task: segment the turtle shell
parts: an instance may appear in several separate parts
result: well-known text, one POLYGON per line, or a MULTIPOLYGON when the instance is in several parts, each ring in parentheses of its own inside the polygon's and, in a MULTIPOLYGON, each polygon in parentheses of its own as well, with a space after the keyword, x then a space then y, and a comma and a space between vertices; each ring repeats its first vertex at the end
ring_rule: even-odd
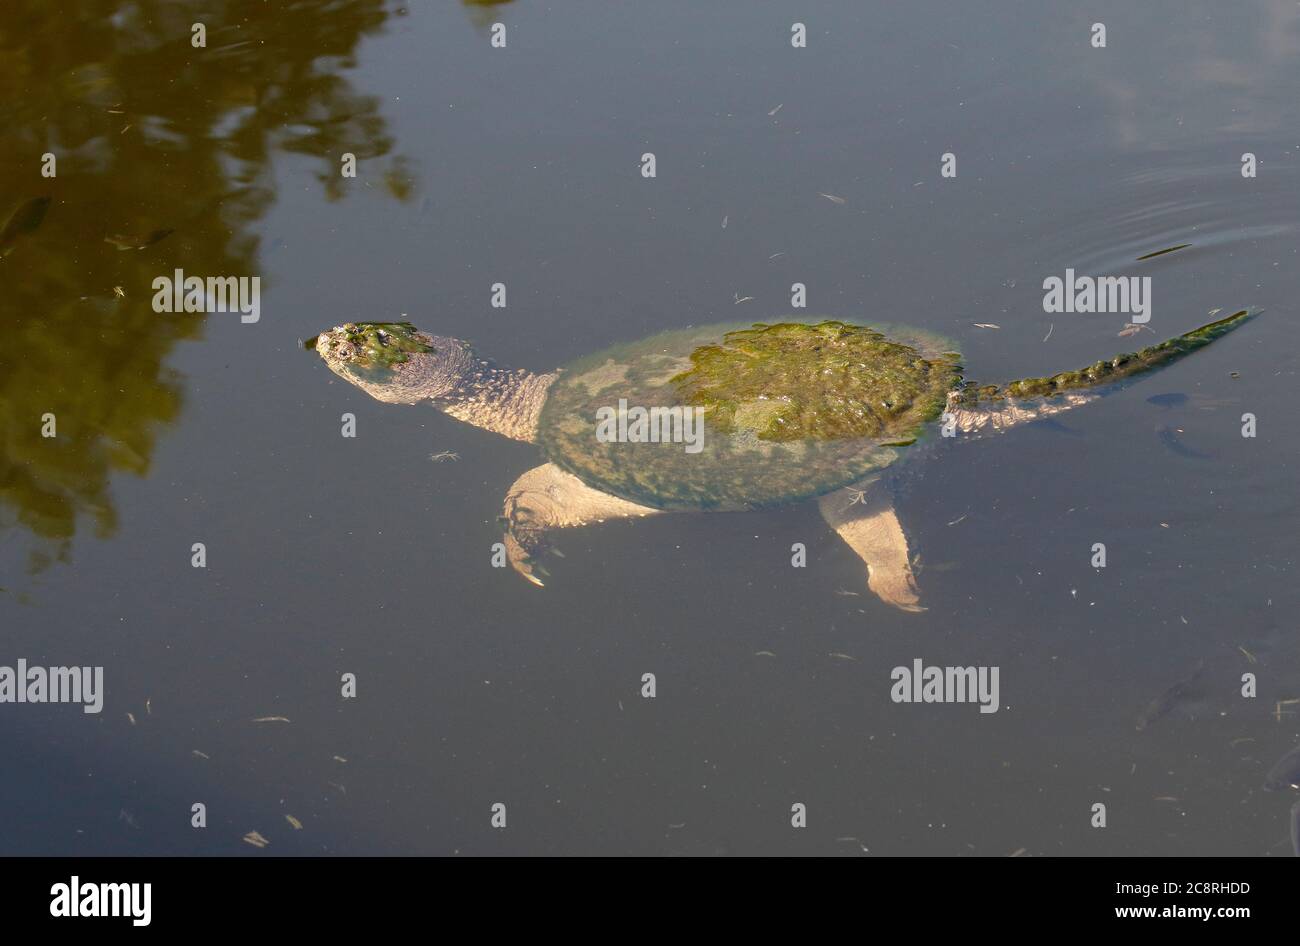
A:
POLYGON ((727 324, 677 330, 591 354, 565 367, 549 390, 540 416, 538 438, 548 459, 594 487, 636 503, 663 509, 748 509, 782 504, 830 492, 891 464, 944 409, 947 393, 961 383, 960 357, 951 341, 923 330, 891 325, 858 326, 836 321, 815 323, 727 324))

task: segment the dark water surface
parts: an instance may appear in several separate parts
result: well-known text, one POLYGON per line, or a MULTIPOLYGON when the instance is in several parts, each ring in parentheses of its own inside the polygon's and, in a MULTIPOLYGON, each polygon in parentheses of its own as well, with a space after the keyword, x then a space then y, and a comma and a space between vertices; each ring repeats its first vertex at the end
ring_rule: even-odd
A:
POLYGON ((105 708, 0 703, 0 853, 259 853, 240 838, 258 830, 271 853, 404 853, 1289 854, 1290 791, 1263 792, 1264 775, 1300 738, 1300 674, 1296 616, 1296 299, 1300 294, 1300 7, 1290 1, 1069 4, 619 3, 149 2, 7 0, 0 28, 0 218, 34 196, 52 198, 45 220, 0 259, 0 662, 104 666, 105 708), (763 513, 665 517, 564 532, 544 591, 489 563, 504 490, 538 460, 536 450, 463 425, 428 408, 384 406, 334 378, 298 341, 348 319, 400 319, 473 342, 503 363, 544 371, 602 347, 693 323, 809 316, 908 322, 960 340, 971 375, 991 381, 1076 367, 1177 333, 1249 304, 1268 312, 1209 349, 1099 404, 977 444, 952 444, 907 474, 899 511, 919 561, 924 614, 895 612, 867 593, 863 565, 807 505, 763 513), (1079 272, 1153 277, 1153 331, 1123 338, 1124 314, 1044 314, 1042 280, 1079 272), (153 312, 150 282, 174 271, 262 277, 261 320, 153 312), (892 703, 889 671, 913 662, 999 666, 1002 709, 892 703), (808 285, 808 310, 790 308, 791 283, 808 285), (808 23, 808 49, 790 47, 794 21, 808 23), (190 47, 193 22, 208 24, 207 49, 190 47), (341 153, 357 155, 357 178, 339 176, 341 153), (508 285, 508 308, 488 304, 494 282, 508 285), (507 48, 491 48, 491 23, 507 24, 507 48), (942 153, 956 154, 958 177, 939 177, 942 153), (794 542, 808 545, 808 568, 790 567, 794 542), (189 826, 194 802, 208 806, 208 828, 189 826), (358 698, 340 698, 342 674, 356 674, 358 698), (340 437, 342 413, 357 415, 358 437, 340 437), (642 153, 656 154, 658 177, 640 177, 642 153), (656 674, 658 697, 640 698, 642 674, 656 674), (190 567, 194 542, 207 545, 207 569, 190 567), (1107 24, 1106 49, 1088 43, 1095 21, 1107 24), (789 826, 794 803, 807 805, 807 829, 789 826), (1106 543, 1108 567, 1090 567, 1094 542, 1106 543), (1257 674, 1258 696, 1243 699, 1241 674, 1257 674), (508 806, 506 830, 489 825, 496 802, 508 806), (1241 176, 1242 153, 1257 155, 1258 177, 1241 176), (40 176, 43 153, 57 155, 57 178, 40 176), (58 438, 40 437, 44 413, 57 416, 58 438), (1257 415, 1258 437, 1240 436, 1245 412, 1257 415), (1138 257, 1182 242, 1191 247, 1140 263, 1138 257))

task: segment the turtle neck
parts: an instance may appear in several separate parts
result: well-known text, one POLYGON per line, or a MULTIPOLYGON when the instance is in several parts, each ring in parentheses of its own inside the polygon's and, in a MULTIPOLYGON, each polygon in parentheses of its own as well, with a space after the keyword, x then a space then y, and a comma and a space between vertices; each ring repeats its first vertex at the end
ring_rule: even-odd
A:
POLYGON ((500 368, 481 360, 452 393, 434 399, 435 405, 449 415, 467 423, 516 440, 531 442, 535 440, 539 416, 549 387, 557 377, 557 373, 537 374, 520 369, 514 370, 500 368))

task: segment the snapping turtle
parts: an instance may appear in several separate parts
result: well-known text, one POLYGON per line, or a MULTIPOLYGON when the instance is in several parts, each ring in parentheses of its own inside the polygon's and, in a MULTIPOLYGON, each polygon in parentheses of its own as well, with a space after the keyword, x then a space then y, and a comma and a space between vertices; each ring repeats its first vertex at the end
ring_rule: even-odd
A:
POLYGON ((324 332, 310 343, 335 373, 383 402, 409 404, 427 400, 457 419, 518 440, 539 443, 548 462, 521 475, 506 494, 503 518, 507 558, 518 572, 539 586, 545 573, 537 560, 549 530, 676 510, 718 511, 752 509, 816 498, 823 517, 867 565, 869 588, 886 602, 904 610, 921 610, 905 538, 881 473, 933 431, 963 438, 999 431, 1083 405, 1134 377, 1202 347, 1252 317, 1259 310, 1245 310, 1145 349, 1051 376, 983 386, 965 379, 955 344, 923 329, 839 322, 718 325, 672 331, 598 352, 550 374, 503 369, 480 357, 464 341, 422 333, 408 323, 352 323, 324 332))

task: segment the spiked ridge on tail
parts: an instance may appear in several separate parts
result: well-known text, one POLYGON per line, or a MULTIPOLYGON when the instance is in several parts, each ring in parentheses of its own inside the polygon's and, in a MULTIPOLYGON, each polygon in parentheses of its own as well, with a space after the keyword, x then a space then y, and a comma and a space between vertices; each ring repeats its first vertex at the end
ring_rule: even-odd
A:
POLYGON ((1029 399, 1048 398, 1074 391, 1085 391, 1115 384, 1166 365, 1208 344, 1262 312, 1259 308, 1240 309, 1231 315, 1134 353, 1125 353, 1078 370, 1062 372, 1049 377, 1021 379, 1001 385, 978 385, 971 383, 956 395, 955 400, 966 407, 1009 399, 1029 399))

